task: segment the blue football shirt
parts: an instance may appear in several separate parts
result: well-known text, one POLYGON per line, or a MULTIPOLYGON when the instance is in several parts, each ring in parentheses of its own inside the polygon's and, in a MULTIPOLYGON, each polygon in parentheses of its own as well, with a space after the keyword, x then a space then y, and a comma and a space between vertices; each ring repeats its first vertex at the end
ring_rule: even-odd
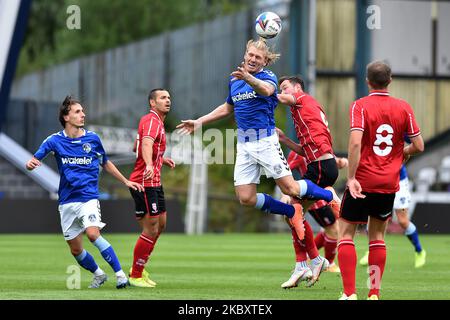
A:
MULTIPOLYGON (((407 171, 406 166, 407 165, 403 164, 400 170, 400 180, 402 180, 408 178, 408 175, 407 171)), ((409 144, 411 143, 411 142, 408 136, 405 133, 404 137, 404 141, 409 144)))
POLYGON ((270 130, 272 133, 275 127, 274 115, 274 111, 278 103, 277 94, 277 77, 272 71, 264 69, 253 76, 260 80, 268 82, 275 87, 274 93, 270 96, 264 96, 260 95, 248 84, 243 80, 238 80, 230 78, 229 87, 229 94, 227 98, 227 103, 234 106, 235 119, 237 124, 238 132, 241 130, 245 131, 250 129, 259 130, 270 130))
POLYGON ((60 204, 75 202, 86 202, 93 199, 98 199, 99 165, 104 165, 108 160, 104 149, 99 137, 96 133, 85 130, 85 134, 78 138, 69 138, 63 130, 50 136, 42 143, 38 150, 33 156, 39 160, 43 160, 50 152, 53 152, 56 160, 60 175, 60 181, 58 193, 60 204))
POLYGON ((403 164, 400 170, 400 180, 402 180, 408 178, 408 175, 407 170, 405 165, 403 164))

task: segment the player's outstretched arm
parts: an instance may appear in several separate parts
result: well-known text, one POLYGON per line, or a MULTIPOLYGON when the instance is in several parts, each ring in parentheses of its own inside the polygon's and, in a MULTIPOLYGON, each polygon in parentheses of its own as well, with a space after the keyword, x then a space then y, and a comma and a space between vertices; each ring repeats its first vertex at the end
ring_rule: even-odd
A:
POLYGON ((226 102, 225 103, 217 107, 211 112, 195 120, 182 120, 180 124, 175 128, 179 129, 178 133, 183 135, 192 133, 203 125, 224 118, 233 112, 234 107, 226 102))
POLYGON ((41 162, 37 159, 34 157, 28 161, 25 166, 26 166, 26 169, 30 171, 34 170, 36 168, 41 165, 41 162))
POLYGON ((276 128, 276 131, 279 137, 279 141, 286 146, 291 150, 302 156, 305 156, 305 153, 302 147, 286 136, 282 130, 278 128, 276 128))
POLYGON ((289 94, 277 94, 278 101, 282 104, 287 105, 285 106, 290 106, 295 105, 296 101, 293 95, 289 94))
POLYGON ((112 162, 108 160, 103 166, 104 169, 118 180, 126 185, 126 186, 135 190, 143 192, 144 191, 144 187, 138 183, 132 182, 125 178, 122 174, 112 162))

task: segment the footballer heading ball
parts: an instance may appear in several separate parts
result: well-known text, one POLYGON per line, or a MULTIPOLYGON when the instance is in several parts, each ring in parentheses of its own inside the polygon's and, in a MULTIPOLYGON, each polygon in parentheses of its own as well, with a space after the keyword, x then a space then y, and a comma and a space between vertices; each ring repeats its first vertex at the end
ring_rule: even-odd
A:
POLYGON ((256 19, 255 24, 255 28, 258 35, 266 39, 274 38, 282 29, 282 25, 280 17, 276 14, 272 12, 262 12, 256 19))

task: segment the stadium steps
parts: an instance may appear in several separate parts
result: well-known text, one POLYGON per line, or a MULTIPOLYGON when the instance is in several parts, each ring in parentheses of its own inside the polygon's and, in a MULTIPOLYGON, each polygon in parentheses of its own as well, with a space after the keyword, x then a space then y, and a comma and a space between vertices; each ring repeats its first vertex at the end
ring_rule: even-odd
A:
POLYGON ((32 171, 28 171, 25 167, 25 164, 33 155, 5 134, 0 132, 0 155, 32 179, 48 192, 52 194, 57 194, 59 183, 59 175, 46 165, 42 163, 40 167, 32 171))

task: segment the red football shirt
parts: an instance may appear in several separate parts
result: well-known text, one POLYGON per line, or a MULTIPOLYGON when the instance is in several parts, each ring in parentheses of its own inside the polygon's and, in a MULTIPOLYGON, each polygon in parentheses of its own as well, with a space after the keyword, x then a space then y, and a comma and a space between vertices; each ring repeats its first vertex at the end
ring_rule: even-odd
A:
POLYGON ((164 124, 159 116, 155 111, 151 110, 150 113, 142 117, 139 123, 137 136, 136 157, 134 169, 130 176, 130 181, 142 184, 145 187, 156 187, 161 186, 161 169, 163 161, 163 156, 166 149, 166 137, 164 128, 164 124), (146 166, 142 154, 142 143, 143 139, 147 139, 149 138, 154 141, 152 151, 152 158, 154 174, 152 179, 143 180, 143 176, 146 166))
POLYGON ((350 130, 359 130, 364 132, 361 144, 361 155, 359 165, 356 172, 356 178, 362 186, 363 191, 373 193, 396 193, 399 189, 399 173, 403 160, 404 136, 405 132, 410 137, 414 137, 420 135, 420 130, 418 126, 411 106, 405 101, 390 96, 387 91, 375 90, 367 96, 355 101, 350 107, 349 111, 350 121, 350 130))
POLYGON ((305 93, 296 93, 293 95, 296 102, 295 105, 291 106, 291 112, 297 136, 300 144, 305 152, 307 162, 309 163, 318 159, 318 158, 326 153, 334 154, 332 147, 332 140, 325 114, 319 103, 311 96, 305 93))
POLYGON ((307 169, 307 163, 306 158, 302 156, 293 151, 290 151, 288 155, 287 161, 291 170, 298 170, 301 176, 302 176, 306 173, 307 169))

